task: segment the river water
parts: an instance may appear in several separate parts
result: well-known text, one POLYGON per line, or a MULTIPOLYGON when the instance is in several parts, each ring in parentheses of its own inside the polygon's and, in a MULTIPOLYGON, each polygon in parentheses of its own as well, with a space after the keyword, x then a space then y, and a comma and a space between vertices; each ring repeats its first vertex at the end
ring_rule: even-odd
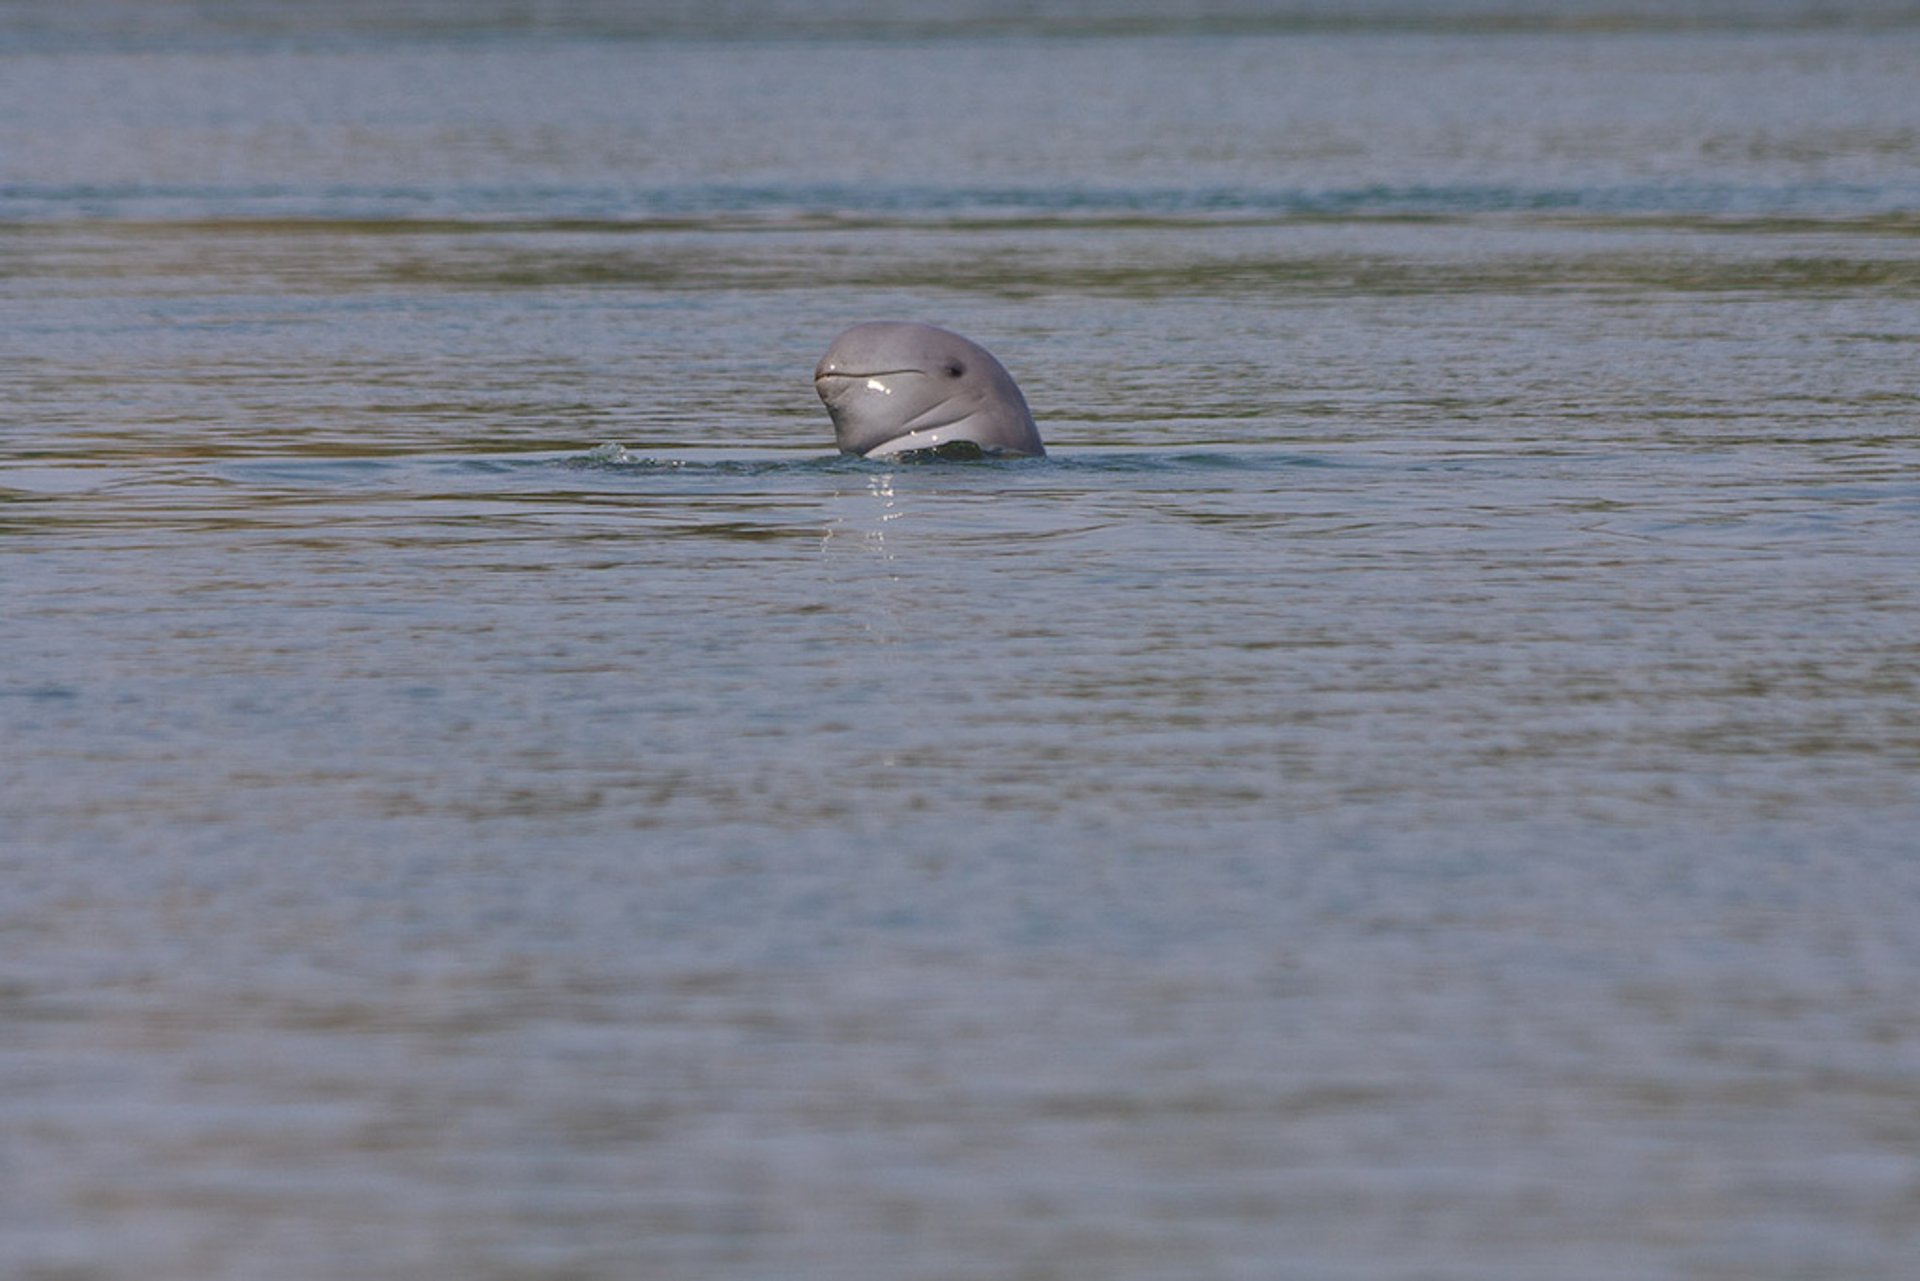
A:
POLYGON ((1119 4, 111 3, 0 7, 0 1274, 42 1281, 731 1278, 1419 1281, 1906 1278, 1920 1238, 1920 15, 1910 4, 1119 4), (841 326, 883 316, 947 323, 992 348, 1022 383, 1053 451, 1044 461, 884 465, 837 458, 808 373, 841 326))

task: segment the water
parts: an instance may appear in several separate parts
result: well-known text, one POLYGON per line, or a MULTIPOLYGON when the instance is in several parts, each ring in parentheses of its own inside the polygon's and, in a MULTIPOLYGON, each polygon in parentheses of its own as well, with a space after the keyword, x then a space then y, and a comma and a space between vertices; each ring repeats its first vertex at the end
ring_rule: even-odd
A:
POLYGON ((1907 4, 1113 5, 120 4, 0 9, 0 1274, 36 1279, 303 1278, 1897 1278, 1920 1238, 1920 525, 1920 14, 1907 4), (883 465, 836 458, 807 371, 841 325, 886 315, 945 322, 991 346, 1022 382, 1053 453, 1022 463, 883 465))

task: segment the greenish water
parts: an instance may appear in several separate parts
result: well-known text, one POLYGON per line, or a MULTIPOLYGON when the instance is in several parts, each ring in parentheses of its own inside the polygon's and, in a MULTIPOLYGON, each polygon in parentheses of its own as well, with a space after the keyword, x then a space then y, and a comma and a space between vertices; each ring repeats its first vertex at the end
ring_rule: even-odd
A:
POLYGON ((1920 1244, 1920 608, 1920 13, 1888 4, 1099 6, 131 5, 90 2, 0 9, 0 1274, 33 1278, 1489 1278, 1901 1278, 1920 1244), (1050 446, 1044 461, 886 465, 839 458, 807 374, 842 325, 888 315, 947 323, 990 346, 1021 382, 1050 446))

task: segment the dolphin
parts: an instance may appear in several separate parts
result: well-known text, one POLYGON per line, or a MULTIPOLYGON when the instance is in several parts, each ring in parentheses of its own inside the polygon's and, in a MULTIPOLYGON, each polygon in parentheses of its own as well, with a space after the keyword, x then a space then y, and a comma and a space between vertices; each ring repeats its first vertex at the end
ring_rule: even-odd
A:
POLYGON ((1016 383, 993 354, 962 336, 934 326, 911 322, 877 321, 855 325, 835 338, 814 371, 814 384, 833 421, 837 446, 844 453, 880 459, 911 451, 934 450, 953 456, 1041 456, 1045 452, 1037 427, 1016 383))

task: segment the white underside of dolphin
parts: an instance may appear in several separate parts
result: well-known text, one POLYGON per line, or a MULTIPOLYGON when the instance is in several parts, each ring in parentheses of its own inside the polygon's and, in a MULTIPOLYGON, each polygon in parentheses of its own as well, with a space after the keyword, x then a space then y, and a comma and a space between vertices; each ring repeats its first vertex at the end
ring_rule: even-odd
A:
POLYGON ((992 456, 1037 456, 1046 453, 1037 428, 1017 384, 990 352, 958 334, 920 323, 881 321, 855 325, 836 338, 816 367, 813 382, 834 423, 837 444, 842 452, 867 457, 887 457, 911 451, 969 444, 992 456))

